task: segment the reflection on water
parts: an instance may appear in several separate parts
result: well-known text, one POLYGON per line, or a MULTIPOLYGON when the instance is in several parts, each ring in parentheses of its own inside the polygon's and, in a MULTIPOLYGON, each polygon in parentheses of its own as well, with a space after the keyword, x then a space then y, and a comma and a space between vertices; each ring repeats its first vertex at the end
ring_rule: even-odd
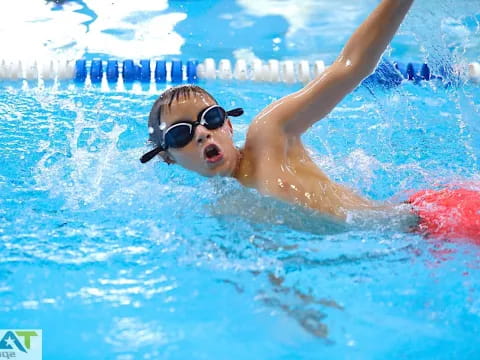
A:
POLYGON ((136 2, 121 0, 111 1, 86 1, 67 1, 60 5, 38 1, 29 1, 27 6, 23 3, 13 2, 0 13, 0 33, 2 37, 2 47, 7 58, 29 60, 27 59, 58 58, 80 58, 86 54, 103 54, 114 57, 152 57, 166 54, 177 55, 184 41, 183 37, 173 30, 177 23, 186 19, 186 13, 164 12, 169 7, 166 0, 151 2, 136 2))
MULTIPOLYGON (((53 57, 75 58, 98 55, 122 58, 151 58, 165 56, 181 56, 185 59, 213 57, 218 58, 246 57, 303 59, 332 61, 355 28, 368 14, 378 2, 373 0, 339 2, 310 0, 303 2, 301 7, 295 0, 190 1, 160 1, 138 2, 126 0, 106 1, 85 0, 81 1, 66 1, 59 5, 53 2, 29 1, 27 6, 20 2, 12 2, 0 13, 0 29, 4 57, 18 59, 53 57)), ((468 0, 445 0, 439 5, 436 0, 416 2, 399 35, 394 39, 392 57, 406 61, 427 61, 435 66, 440 62, 453 62, 474 61, 480 49, 478 30, 480 7, 477 2, 468 0)))

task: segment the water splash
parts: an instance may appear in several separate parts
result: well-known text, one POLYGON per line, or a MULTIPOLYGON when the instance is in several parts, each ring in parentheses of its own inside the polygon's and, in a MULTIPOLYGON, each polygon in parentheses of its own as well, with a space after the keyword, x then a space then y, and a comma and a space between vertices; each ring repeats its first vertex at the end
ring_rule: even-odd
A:
POLYGON ((50 191, 52 196, 61 196, 65 198, 68 207, 77 208, 82 204, 100 204, 108 188, 107 183, 112 181, 116 160, 120 158, 121 154, 117 147, 119 137, 125 130, 125 126, 119 125, 110 120, 113 126, 109 132, 102 129, 103 124, 85 119, 83 109, 70 102, 63 104, 71 110, 77 111, 73 124, 73 132, 67 135, 67 148, 63 150, 57 148, 48 141, 41 141, 39 150, 44 153, 36 167, 34 176, 40 189, 50 191))

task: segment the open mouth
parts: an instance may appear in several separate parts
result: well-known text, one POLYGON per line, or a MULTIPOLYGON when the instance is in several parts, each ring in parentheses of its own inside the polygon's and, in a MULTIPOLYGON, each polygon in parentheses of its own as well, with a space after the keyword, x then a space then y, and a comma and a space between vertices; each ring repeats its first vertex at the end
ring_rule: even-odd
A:
POLYGON ((213 144, 209 144, 211 145, 206 146, 204 150, 204 157, 208 163, 215 163, 219 161, 223 158, 223 154, 221 153, 220 149, 217 145, 213 144))

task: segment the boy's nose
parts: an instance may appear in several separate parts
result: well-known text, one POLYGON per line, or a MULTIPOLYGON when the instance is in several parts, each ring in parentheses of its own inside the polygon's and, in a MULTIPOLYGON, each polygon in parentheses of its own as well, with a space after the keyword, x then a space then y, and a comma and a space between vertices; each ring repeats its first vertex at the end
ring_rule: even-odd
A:
POLYGON ((208 130, 202 126, 198 126, 196 130, 196 140, 197 144, 201 144, 205 142, 207 140, 211 138, 211 136, 208 130))

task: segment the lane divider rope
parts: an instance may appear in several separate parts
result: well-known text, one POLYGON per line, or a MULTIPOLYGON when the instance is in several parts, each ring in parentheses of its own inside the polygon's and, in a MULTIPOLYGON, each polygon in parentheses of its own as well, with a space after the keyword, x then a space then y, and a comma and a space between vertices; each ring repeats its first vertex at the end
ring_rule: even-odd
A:
MULTIPOLYGON (((200 63, 196 60, 189 60, 185 63, 181 60, 175 60, 169 61, 144 59, 136 61, 132 59, 122 60, 102 60, 98 59, 90 60, 81 59, 75 60, 50 60, 42 61, 0 60, 0 80, 73 80, 77 83, 100 83, 105 80, 109 83, 123 82, 128 83, 138 81, 142 83, 168 83, 195 82, 202 79, 211 80, 215 79, 265 82, 306 83, 322 73, 327 68, 322 60, 310 62, 306 60, 296 61, 281 61, 273 59, 266 61, 256 59, 249 63, 241 59, 232 64, 229 59, 221 59, 218 63, 218 67, 214 58, 208 58, 200 63)), ((390 83, 398 84, 405 80, 416 81, 437 79, 448 80, 456 75, 480 84, 480 63, 474 62, 469 64, 465 74, 460 74, 451 67, 441 67, 435 75, 428 64, 392 62, 383 59, 377 69, 367 80, 384 84, 390 83)))

